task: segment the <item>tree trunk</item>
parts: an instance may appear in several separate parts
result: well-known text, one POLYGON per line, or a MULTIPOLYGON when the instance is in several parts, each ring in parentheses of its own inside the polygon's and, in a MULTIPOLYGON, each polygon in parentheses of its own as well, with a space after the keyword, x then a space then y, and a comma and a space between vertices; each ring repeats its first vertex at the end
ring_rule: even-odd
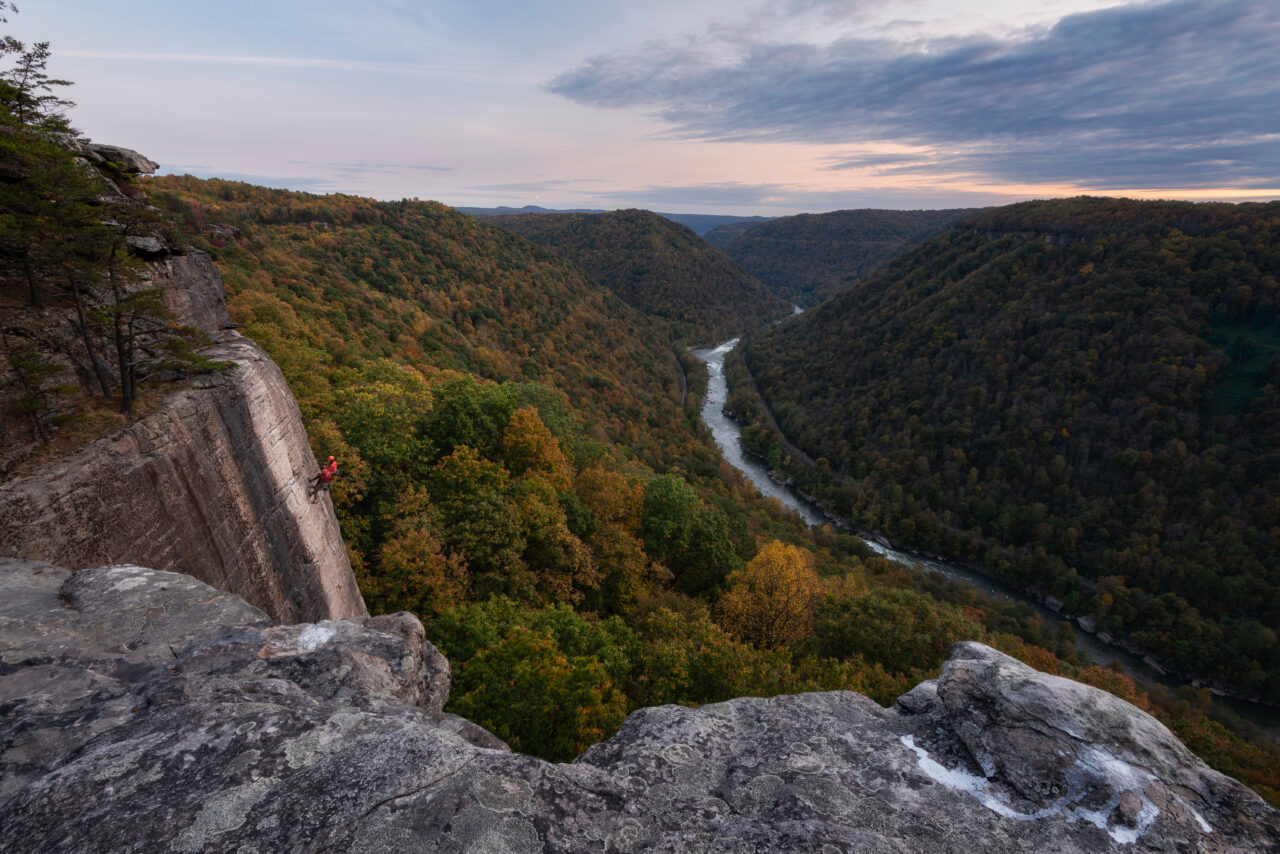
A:
POLYGON ((121 413, 128 415, 132 414, 132 409, 136 396, 136 369, 133 363, 134 337, 131 320, 127 333, 124 327, 125 319, 122 314, 116 314, 114 321, 115 342, 118 362, 121 391, 121 413))
POLYGON ((100 385, 104 397, 111 398, 112 394, 106 370, 94 348, 88 330, 88 324, 85 312, 83 299, 77 279, 72 275, 70 279, 75 307, 78 319, 78 330, 86 350, 95 375, 100 385))
POLYGON ((42 307, 43 302, 32 263, 30 246, 23 248, 23 265, 24 273, 28 283, 30 298, 30 304, 37 308, 42 307))

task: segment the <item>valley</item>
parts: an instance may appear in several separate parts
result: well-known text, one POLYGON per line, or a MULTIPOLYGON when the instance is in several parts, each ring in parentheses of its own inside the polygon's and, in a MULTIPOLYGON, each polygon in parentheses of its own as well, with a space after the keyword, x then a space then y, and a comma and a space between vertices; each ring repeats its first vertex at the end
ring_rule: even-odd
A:
POLYGON ((143 0, 132 15, 85 0, 26 10, 0 5, 0 852, 576 852, 689 851, 1280 852, 1280 169, 1280 6, 1243 0, 919 4, 909 17, 888 3, 465 4, 249 5, 232 15, 143 0))

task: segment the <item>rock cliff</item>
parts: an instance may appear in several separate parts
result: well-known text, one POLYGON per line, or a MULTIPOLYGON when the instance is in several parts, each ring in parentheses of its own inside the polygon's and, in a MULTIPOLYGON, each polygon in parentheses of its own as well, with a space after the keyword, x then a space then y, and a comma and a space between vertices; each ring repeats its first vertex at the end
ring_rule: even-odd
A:
POLYGON ((234 592, 276 619, 291 621, 347 618, 365 612, 327 494, 311 504, 306 482, 316 470, 299 410, 278 368, 254 343, 232 331, 220 278, 210 258, 202 253, 176 254, 158 245, 149 284, 159 287, 167 303, 186 323, 201 328, 217 342, 205 354, 234 364, 227 372, 198 378, 193 387, 169 396, 160 411, 70 457, 37 468, 0 486, 0 555, 47 561, 75 569, 123 561, 192 574, 221 590, 234 592))
POLYGON ((1156 721, 1105 692, 1042 674, 980 644, 958 644, 938 680, 921 684, 889 710, 849 692, 741 699, 700 708, 658 707, 634 712, 618 734, 567 765, 512 754, 476 726, 440 713, 449 688, 448 666, 409 614, 292 625, 269 622, 258 609, 185 576, 128 566, 106 566, 72 574, 48 564, 0 560, 0 852, 427 851, 839 851, 932 852, 1280 851, 1280 815, 1247 789, 1201 764, 1156 721))

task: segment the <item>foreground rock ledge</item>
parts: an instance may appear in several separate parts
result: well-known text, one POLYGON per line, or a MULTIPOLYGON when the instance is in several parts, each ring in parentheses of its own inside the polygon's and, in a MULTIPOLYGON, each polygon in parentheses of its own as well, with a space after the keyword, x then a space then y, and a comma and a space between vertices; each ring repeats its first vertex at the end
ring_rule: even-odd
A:
POLYGON ((187 576, 123 565, 71 573, 48 564, 0 560, 0 851, 138 852, 707 851, 937 852, 1280 851, 1280 815, 1244 786, 1205 767, 1154 719, 1106 693, 1041 673, 978 643, 957 644, 938 681, 922 683, 889 710, 850 692, 739 699, 696 709, 668 706, 636 711, 618 734, 567 765, 511 754, 492 734, 441 711, 450 683, 448 666, 410 614, 296 625, 269 622, 260 610, 187 576))

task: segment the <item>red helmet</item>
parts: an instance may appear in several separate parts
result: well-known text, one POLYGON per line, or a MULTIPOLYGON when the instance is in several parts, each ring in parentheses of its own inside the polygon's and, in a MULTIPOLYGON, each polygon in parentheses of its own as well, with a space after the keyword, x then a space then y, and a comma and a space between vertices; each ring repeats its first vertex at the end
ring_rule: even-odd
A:
POLYGON ((335 460, 335 457, 331 455, 331 456, 328 457, 328 461, 331 462, 335 460))

